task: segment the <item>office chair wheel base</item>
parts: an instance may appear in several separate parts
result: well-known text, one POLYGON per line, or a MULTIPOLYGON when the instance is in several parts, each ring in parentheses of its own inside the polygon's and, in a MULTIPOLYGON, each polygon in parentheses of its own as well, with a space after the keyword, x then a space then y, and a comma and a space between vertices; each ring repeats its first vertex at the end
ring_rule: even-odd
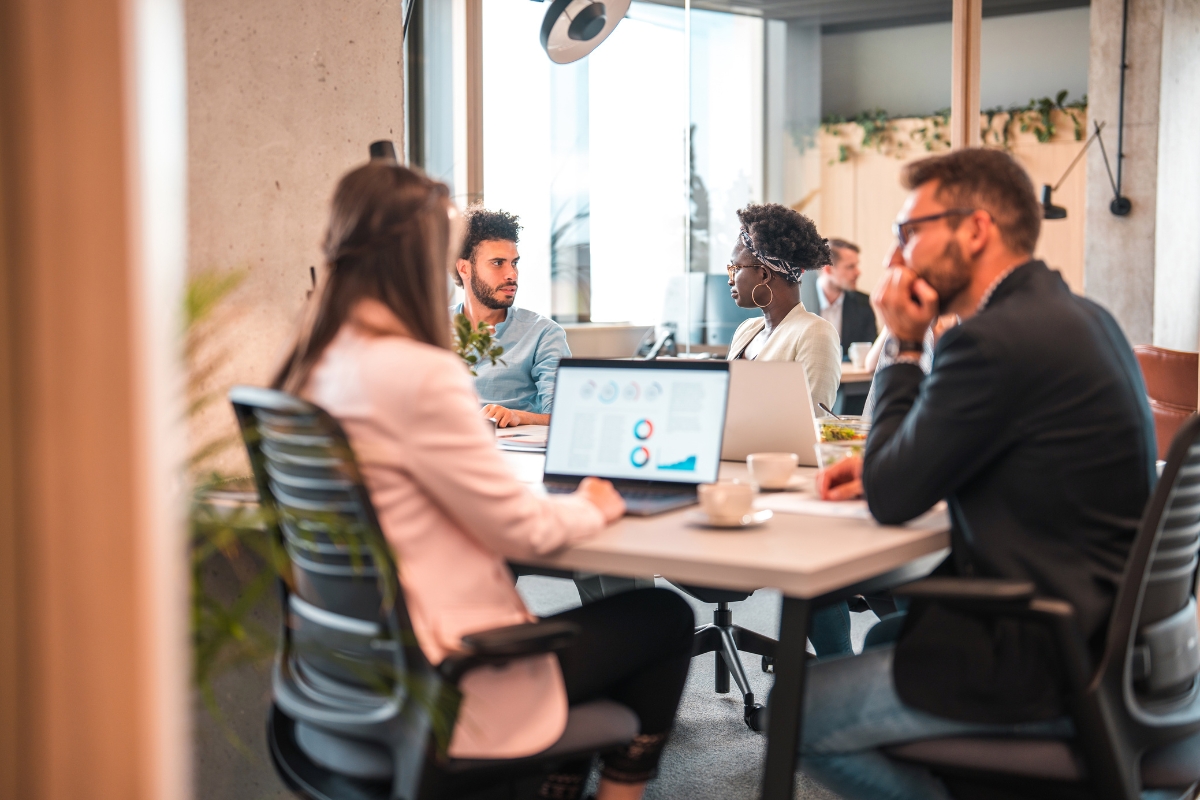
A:
POLYGON ((761 668, 764 673, 774 674, 775 670, 775 661, 773 656, 762 656, 761 661, 761 668))
POLYGON ((744 715, 744 720, 749 728, 757 732, 765 732, 767 719, 765 713, 766 709, 761 703, 756 703, 751 706, 745 708, 744 715))

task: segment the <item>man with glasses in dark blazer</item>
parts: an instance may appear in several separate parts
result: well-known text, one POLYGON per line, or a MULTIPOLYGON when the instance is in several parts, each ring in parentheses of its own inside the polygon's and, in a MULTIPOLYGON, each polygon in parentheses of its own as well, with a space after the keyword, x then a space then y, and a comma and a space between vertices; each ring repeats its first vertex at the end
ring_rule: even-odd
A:
MULTIPOLYGON (((945 574, 1023 580, 1034 584, 1040 596, 1070 601, 1091 651, 1098 655, 1136 528, 1155 481, 1153 424, 1137 362, 1115 319, 1099 305, 1071 293, 1061 276, 1034 258, 1042 212, 1027 174, 1010 156, 1000 150, 966 149, 908 164, 903 175, 909 195, 895 226, 897 243, 872 300, 892 334, 895 363, 878 372, 874 423, 863 454, 824 471, 817 488, 827 500, 864 495, 872 514, 884 524, 913 520, 944 498, 950 509, 952 554, 939 570, 945 574), (928 377, 918 366, 924 335, 938 314, 956 313, 962 321, 938 340, 928 377)), ((950 799, 944 784, 923 767, 890 760, 880 748, 919 739, 980 735, 1072 736, 1072 723, 1065 713, 1064 682, 1049 634, 1035 624, 974 614, 929 601, 912 604, 896 645, 871 648, 859 656, 809 666, 801 767, 845 798, 950 799)))

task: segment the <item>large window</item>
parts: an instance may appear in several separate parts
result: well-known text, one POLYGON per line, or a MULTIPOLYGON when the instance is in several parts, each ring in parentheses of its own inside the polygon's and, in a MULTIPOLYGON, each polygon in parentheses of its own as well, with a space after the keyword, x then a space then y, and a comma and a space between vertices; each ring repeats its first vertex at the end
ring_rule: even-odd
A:
MULTIPOLYGON (((484 6, 484 177, 486 205, 518 213, 523 220, 521 304, 564 321, 616 321, 661 324, 665 315, 678 317, 689 257, 692 272, 722 274, 737 231, 735 209, 762 198, 763 21, 721 13, 692 13, 691 79, 682 9, 637 1, 613 35, 590 57, 569 65, 553 65, 533 43, 545 7, 523 0, 490 0, 484 6)), ((703 302, 703 285, 697 284, 693 306, 703 302)))
MULTIPOLYGON (((914 14, 901 0, 884 0, 870 7, 775 3, 768 14, 754 1, 712 0, 729 11, 693 10, 637 0, 609 39, 585 59, 569 65, 553 65, 537 43, 546 4, 524 0, 485 0, 481 6, 482 197, 487 206, 517 213, 522 219, 522 276, 518 304, 565 322, 618 322, 674 326, 681 342, 718 346, 728 342, 736 323, 756 312, 732 306, 723 272, 738 233, 737 210, 751 202, 780 202, 811 216, 824 236, 848 239, 862 246, 859 290, 872 290, 891 242, 890 223, 904 198, 898 175, 904 162, 949 147, 951 25, 914 14)), ((465 192, 465 102, 463 16, 470 0, 417 0, 421 39, 416 162, 452 185, 460 202, 479 198, 465 192)), ((990 104, 1023 104, 1025 88, 1036 96, 1061 83, 1075 98, 1086 70, 1087 8, 984 20, 984 48, 1005 55, 984 77, 990 104), (994 78, 1005 64, 1048 63, 1035 52, 1049 36, 1068 42, 1050 68, 1036 73, 1007 71, 1004 92, 994 78), (1030 27, 1047 30, 1035 47, 1026 41, 1030 27)), ((1027 152, 1006 141, 1040 181, 1055 180, 1072 143, 1057 144, 1062 157, 1035 140, 1027 152)), ((1047 234, 1045 254, 1072 279, 1074 251, 1082 249, 1082 227, 1060 226, 1047 234)), ((1080 195, 1083 172, 1063 189, 1080 195)))

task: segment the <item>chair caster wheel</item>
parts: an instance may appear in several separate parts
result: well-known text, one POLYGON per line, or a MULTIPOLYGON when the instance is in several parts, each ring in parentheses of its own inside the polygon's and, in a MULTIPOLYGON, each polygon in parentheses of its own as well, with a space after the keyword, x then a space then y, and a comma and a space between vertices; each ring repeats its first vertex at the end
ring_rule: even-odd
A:
POLYGON ((764 732, 766 729, 767 717, 765 707, 759 703, 755 703, 754 705, 746 708, 744 712, 744 719, 749 728, 757 732, 764 732))
POLYGON ((761 656, 761 668, 764 673, 774 674, 775 670, 775 662, 773 656, 761 656))

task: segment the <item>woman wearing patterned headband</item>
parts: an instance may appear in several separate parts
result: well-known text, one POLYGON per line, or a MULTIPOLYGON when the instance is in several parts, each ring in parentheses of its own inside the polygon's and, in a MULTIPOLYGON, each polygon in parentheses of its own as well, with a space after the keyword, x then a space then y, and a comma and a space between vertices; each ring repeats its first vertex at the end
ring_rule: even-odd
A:
MULTIPOLYGON (((832 408, 840 380, 841 350, 839 333, 827 320, 806 310, 800 300, 800 280, 802 272, 832 263, 827 240, 821 237, 811 219, 779 204, 751 205, 737 212, 742 228, 728 267, 731 296, 740 308, 760 307, 764 315, 744 321, 734 333, 728 357, 778 361, 803 362, 815 410, 818 402, 832 408)), ((809 639, 819 657, 852 654, 850 615, 846 602, 820 608, 814 614, 809 639)))
POLYGON ((838 331, 825 320, 804 308, 800 301, 800 277, 804 270, 817 269, 832 261, 827 241, 820 236, 812 221, 798 212, 778 204, 751 205, 737 212, 742 228, 728 267, 731 296, 740 308, 762 308, 763 316, 744 321, 734 333, 728 356, 731 361, 736 358, 799 361, 804 364, 814 408, 819 408, 818 403, 833 407, 840 379, 841 346, 838 331))

